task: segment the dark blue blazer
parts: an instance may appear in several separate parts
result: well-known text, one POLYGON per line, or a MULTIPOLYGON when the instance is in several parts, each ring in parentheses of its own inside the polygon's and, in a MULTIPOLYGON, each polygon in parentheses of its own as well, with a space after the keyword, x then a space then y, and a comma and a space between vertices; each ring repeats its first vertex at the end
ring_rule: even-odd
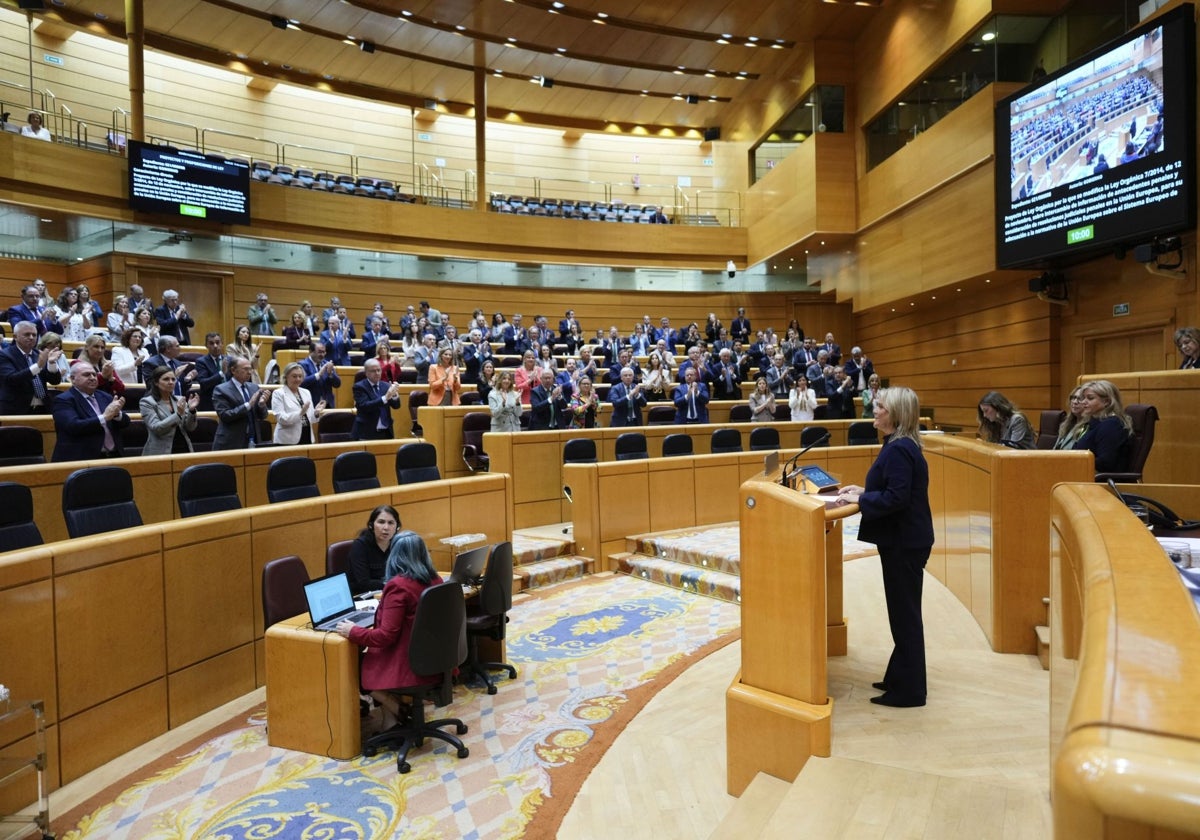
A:
POLYGON ((399 395, 390 401, 385 401, 380 391, 386 392, 390 384, 382 379, 376 387, 366 378, 354 384, 352 391, 357 412, 353 430, 353 440, 387 439, 393 437, 393 420, 389 408, 397 410, 401 407, 399 395), (384 424, 383 430, 378 428, 381 417, 384 424))
POLYGON ((929 476, 928 466, 920 448, 912 439, 892 436, 888 438, 867 474, 864 490, 859 499, 861 514, 859 540, 891 548, 930 549, 935 541, 928 494, 929 476))
MULTIPOLYGON (((101 457, 104 441, 104 426, 84 395, 74 387, 60 394, 53 402, 52 409, 57 440, 52 457, 53 462, 84 460, 93 460, 101 457)), ((123 411, 108 423, 116 452, 121 453, 120 430, 130 423, 129 415, 123 411)), ((96 391, 95 395, 102 413, 114 398, 101 391, 96 391)))
MULTIPOLYGON (((36 394, 28 360, 14 343, 0 350, 0 415, 20 415, 34 413, 31 403, 36 394)), ((61 377, 57 370, 52 371, 44 369, 38 373, 47 396, 40 411, 45 411, 52 401, 55 392, 51 385, 60 382, 61 377)))
POLYGON ((3 320, 7 322, 15 329, 18 323, 27 321, 35 324, 39 337, 44 334, 46 327, 42 317, 43 313, 37 306, 31 311, 23 302, 7 309, 3 320))
POLYGON ((300 386, 309 391, 315 403, 325 400, 327 408, 336 406, 336 394, 334 389, 341 386, 340 378, 335 370, 330 373, 328 377, 321 377, 317 374, 319 369, 315 364, 310 356, 302 359, 298 362, 307 375, 300 386))
POLYGON ((175 336, 183 346, 191 344, 189 328, 196 325, 190 314, 185 313, 182 318, 178 318, 165 304, 154 309, 155 320, 159 327, 159 334, 175 336))
POLYGON ((350 341, 340 332, 335 335, 331 335, 329 330, 323 330, 320 337, 326 347, 326 360, 332 361, 337 366, 346 366, 350 365, 349 353, 351 348, 350 341))
POLYGON ((199 386, 199 396, 198 411, 214 411, 212 391, 225 379, 222 369, 225 358, 224 354, 215 358, 210 355, 204 355, 195 362, 196 368, 199 372, 197 379, 199 386))
POLYGON ((698 390, 694 399, 690 397, 686 383, 678 386, 674 392, 673 401, 676 407, 675 424, 699 423, 704 424, 709 423, 707 404, 709 400, 709 394, 707 386, 702 382, 697 382, 698 390), (696 419, 688 420, 689 402, 694 402, 696 419))
POLYGON ((1131 441, 1130 433, 1117 417, 1106 417, 1096 421, 1089 422, 1087 430, 1074 444, 1073 450, 1089 450, 1094 453, 1095 465, 1095 472, 1122 472, 1127 470, 1130 455, 1131 441))
POLYGON ((613 407, 613 415, 609 427, 643 426, 641 409, 648 403, 644 392, 640 392, 633 400, 634 404, 634 418, 631 422, 628 415, 630 399, 625 384, 619 380, 609 388, 608 398, 613 407))
POLYGON ((547 430, 559 428, 563 426, 567 411, 567 400, 561 395, 556 399, 551 396, 551 392, 539 385, 531 389, 530 416, 529 430, 547 430))

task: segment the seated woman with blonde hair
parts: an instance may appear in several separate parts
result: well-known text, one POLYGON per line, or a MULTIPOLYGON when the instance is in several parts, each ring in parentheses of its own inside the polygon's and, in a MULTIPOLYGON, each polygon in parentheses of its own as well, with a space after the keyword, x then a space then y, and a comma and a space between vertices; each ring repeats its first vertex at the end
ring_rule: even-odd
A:
POLYGON ((1132 424, 1122 405, 1119 389, 1112 382, 1105 380, 1096 380, 1083 384, 1080 393, 1083 409, 1082 420, 1088 426, 1071 448, 1075 450, 1088 450, 1094 453, 1095 471, 1099 473, 1127 471, 1131 448, 1132 424))

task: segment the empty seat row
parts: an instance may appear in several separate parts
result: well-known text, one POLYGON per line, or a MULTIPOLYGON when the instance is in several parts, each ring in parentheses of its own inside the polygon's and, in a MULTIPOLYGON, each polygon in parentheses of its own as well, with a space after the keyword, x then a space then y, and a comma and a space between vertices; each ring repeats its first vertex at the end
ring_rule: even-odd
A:
POLYGON ((322 191, 415 203, 417 197, 397 191, 396 183, 390 180, 344 174, 335 175, 328 172, 315 172, 311 169, 298 167, 294 168, 285 164, 272 164, 266 161, 254 161, 251 171, 252 178, 262 182, 322 191))

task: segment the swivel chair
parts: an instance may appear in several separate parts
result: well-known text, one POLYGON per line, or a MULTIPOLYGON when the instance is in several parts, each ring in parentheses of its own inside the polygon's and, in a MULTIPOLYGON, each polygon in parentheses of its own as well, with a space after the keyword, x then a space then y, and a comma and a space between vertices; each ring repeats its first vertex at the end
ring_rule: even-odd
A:
POLYGON ((731 428, 716 429, 712 434, 710 451, 714 454, 733 453, 743 452, 740 430, 731 428))
POLYGON ((324 411, 319 420, 317 426, 317 443, 324 443, 347 442, 352 440, 353 428, 356 416, 354 412, 345 410, 324 411))
POLYGON ((506 636, 507 613, 511 608, 512 598, 513 559, 511 542, 501 542, 492 546, 477 603, 468 610, 466 620, 468 643, 467 671, 485 681, 488 695, 497 694, 497 688, 489 672, 500 670, 507 671, 511 679, 516 679, 516 669, 509 664, 501 662, 480 662, 478 656, 478 637, 485 636, 502 643, 506 636))
POLYGON ((190 465, 180 475, 177 490, 177 499, 180 515, 184 518, 223 511, 240 509, 242 505, 237 490, 237 477, 235 469, 230 465, 222 463, 190 465))
POLYGON ((730 422, 750 422, 752 415, 750 408, 748 404, 738 404, 730 408, 729 418, 730 422))
POLYGON ((648 458, 646 438, 644 434, 637 432, 629 432, 620 434, 615 443, 615 456, 617 461, 648 458))
POLYGON ((305 564, 299 556, 290 555, 267 562, 263 568, 262 589, 262 598, 265 630, 281 621, 307 612, 308 608, 303 587, 310 579, 305 564))
MULTIPOLYGON (((802 447, 812 444, 819 440, 824 436, 828 435, 828 430, 822 426, 810 426, 803 429, 801 432, 800 442, 802 447)), ((829 440, 827 436, 818 446, 825 447, 829 447, 829 440)))
POLYGON ((72 472, 64 482, 62 494, 62 509, 69 536, 74 538, 109 532, 142 525, 143 521, 134 501, 132 480, 128 472, 119 466, 85 468, 72 472))
POLYGON ((462 456, 465 463, 470 472, 488 472, 490 465, 490 460, 483 448, 483 434, 490 430, 491 420, 490 414, 486 412, 471 412, 464 415, 462 419, 462 433, 463 441, 462 456))
POLYGON ((267 476, 267 491, 269 503, 274 503, 320 496, 314 461, 304 456, 292 456, 275 460, 269 465, 267 476))
POLYGON ((437 464, 437 451, 433 444, 419 442, 405 444, 397 450, 395 460, 396 482, 400 485, 439 480, 441 476, 437 464))
POLYGON ((878 434, 872 421, 860 421, 849 424, 847 443, 852 446, 857 445, 873 445, 878 444, 878 434))
POLYGON ((780 440, 778 430, 772 426, 766 426, 760 425, 752 430, 749 439, 749 447, 750 451, 757 451, 776 450, 780 448, 780 440))
POLYGON ((663 440, 662 445, 662 457, 689 456, 694 452, 692 439, 690 435, 683 433, 668 434, 663 440))
POLYGON ((591 438, 572 438, 565 443, 563 453, 563 464, 591 464, 597 462, 597 452, 595 440, 591 438))
POLYGON ((33 519, 33 507, 32 494, 28 486, 15 482, 1 482, 0 487, 0 553, 44 544, 44 540, 33 519))
POLYGON ((328 545, 326 552, 325 573, 331 575, 343 572, 349 574, 350 568, 350 550, 354 540, 341 540, 328 545))
POLYGON ((675 409, 673 405, 657 405, 649 408, 646 423, 648 425, 674 425, 675 409))
POLYGON ((44 448, 42 434, 37 428, 25 426, 0 426, 0 466, 19 466, 45 463, 44 448))
POLYGON ((1058 438, 1058 431, 1066 416, 1066 412, 1061 410, 1043 410, 1040 414, 1039 432, 1035 445, 1035 449, 1042 450, 1052 450, 1058 438))
POLYGON ((363 450, 340 453, 335 459, 332 470, 332 481, 335 494, 370 489, 378 489, 381 485, 377 475, 376 459, 373 452, 363 450))

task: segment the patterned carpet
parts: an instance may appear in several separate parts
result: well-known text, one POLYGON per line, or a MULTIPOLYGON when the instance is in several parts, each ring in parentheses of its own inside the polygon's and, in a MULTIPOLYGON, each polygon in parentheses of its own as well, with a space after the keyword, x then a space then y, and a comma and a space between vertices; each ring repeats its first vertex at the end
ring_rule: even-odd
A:
POLYGON ((64 840, 140 838, 146 840, 296 838, 343 840, 370 838, 503 838, 552 836, 581 782, 629 718, 687 664, 687 657, 708 652, 734 637, 740 614, 737 606, 668 589, 626 576, 601 576, 551 590, 513 606, 507 659, 519 669, 517 681, 502 681, 498 695, 489 696, 480 689, 457 687, 453 704, 436 715, 461 717, 470 729, 464 740, 472 755, 461 761, 447 745, 433 741, 410 753, 411 774, 398 775, 393 753, 345 762, 269 747, 265 738, 265 713, 260 709, 238 728, 212 738, 148 778, 113 791, 112 800, 54 826, 64 840))

